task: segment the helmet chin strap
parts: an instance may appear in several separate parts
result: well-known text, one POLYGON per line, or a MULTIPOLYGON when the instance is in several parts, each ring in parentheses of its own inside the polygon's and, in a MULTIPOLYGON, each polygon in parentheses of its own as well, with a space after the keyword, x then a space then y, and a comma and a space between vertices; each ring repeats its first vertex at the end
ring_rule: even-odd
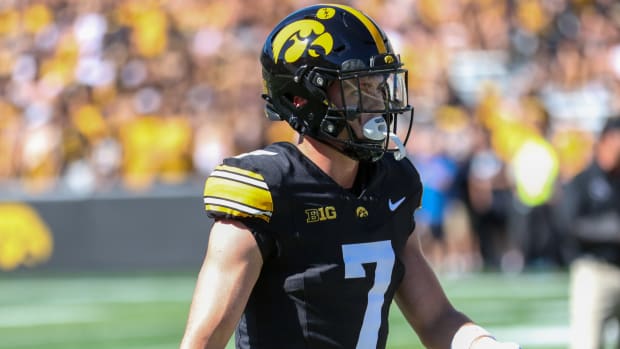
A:
POLYGON ((397 151, 393 152, 394 158, 398 161, 399 161, 406 157, 407 153, 405 146, 397 135, 391 132, 389 134, 390 139, 395 143, 398 149, 397 151))
POLYGON ((397 135, 391 132, 388 133, 388 129, 387 124, 385 120, 382 116, 375 116, 364 123, 362 127, 364 137, 365 137, 371 140, 378 141, 385 140, 386 137, 389 136, 390 140, 395 143, 398 149, 397 151, 393 152, 394 158, 398 161, 402 160, 407 154, 406 149, 404 145, 397 135))

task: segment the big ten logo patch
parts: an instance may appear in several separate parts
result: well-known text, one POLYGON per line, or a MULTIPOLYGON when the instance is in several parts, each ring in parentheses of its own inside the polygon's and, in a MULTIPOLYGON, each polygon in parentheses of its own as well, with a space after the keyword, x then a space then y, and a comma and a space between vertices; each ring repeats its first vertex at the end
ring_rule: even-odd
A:
POLYGON ((53 249, 53 242, 52 235, 47 226, 34 209, 25 204, 17 203, 0 203, 0 271, 11 271, 22 265, 30 267, 40 264, 47 261, 51 257, 53 249))
POLYGON ((314 208, 305 210, 307 220, 305 221, 308 223, 312 223, 336 219, 337 215, 335 207, 331 206, 326 206, 324 207, 314 208))

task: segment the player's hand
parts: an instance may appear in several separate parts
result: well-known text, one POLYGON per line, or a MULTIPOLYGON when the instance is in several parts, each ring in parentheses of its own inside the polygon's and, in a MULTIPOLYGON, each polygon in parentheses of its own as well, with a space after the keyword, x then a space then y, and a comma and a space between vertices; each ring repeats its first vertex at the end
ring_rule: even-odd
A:
POLYGON ((509 342, 499 342, 494 339, 490 337, 481 337, 475 340, 472 344, 471 349, 521 349, 519 345, 515 343, 509 342))

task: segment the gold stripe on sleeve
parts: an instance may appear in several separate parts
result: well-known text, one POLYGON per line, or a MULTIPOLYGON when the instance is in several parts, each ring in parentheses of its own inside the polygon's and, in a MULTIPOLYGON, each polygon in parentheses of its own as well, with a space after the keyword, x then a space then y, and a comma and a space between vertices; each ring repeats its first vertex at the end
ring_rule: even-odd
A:
POLYGON ((273 209, 273 203, 271 194, 269 190, 261 188, 242 182, 227 178, 213 177, 209 177, 206 182, 205 187, 204 196, 229 200, 234 202, 254 208, 260 211, 271 212, 273 209))

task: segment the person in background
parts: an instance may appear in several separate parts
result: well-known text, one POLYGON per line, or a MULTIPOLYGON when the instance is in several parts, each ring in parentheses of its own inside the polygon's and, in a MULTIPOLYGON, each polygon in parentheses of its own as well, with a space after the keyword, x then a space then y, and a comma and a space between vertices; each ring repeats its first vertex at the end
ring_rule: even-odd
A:
POLYGON ((422 247, 433 269, 438 270, 447 269, 442 263, 447 261, 448 254, 445 223, 445 217, 452 199, 452 191, 457 171, 457 166, 454 160, 447 156, 443 148, 441 131, 436 129, 435 125, 423 125, 419 124, 416 128, 415 137, 417 146, 410 158, 420 173, 424 194, 422 198, 421 206, 416 212, 416 221, 421 237, 422 247))
POLYGON ((421 203, 422 187, 418 172, 406 156, 406 144, 413 122, 413 111, 407 100, 407 74, 385 34, 369 16, 349 6, 325 4, 305 7, 285 17, 268 36, 261 56, 267 117, 272 120, 284 120, 301 135, 297 143, 279 142, 262 149, 225 159, 206 180, 204 195, 205 209, 215 222, 210 233, 208 249, 197 283, 181 348, 224 348, 236 329, 236 348, 386 348, 389 309, 394 299, 426 347, 434 349, 517 349, 518 344, 497 342, 491 334, 452 306, 422 253, 415 229, 414 213, 421 203))
MULTIPOLYGON (((570 311, 572 339, 570 349, 599 349, 603 347, 605 325, 612 319, 620 320, 620 117, 614 117, 607 120, 600 134, 598 142, 595 146, 592 162, 588 167, 568 182, 563 190, 563 197, 559 204, 559 221, 567 235, 566 243, 575 247, 575 255, 570 267, 570 311)), ((616 346, 620 348, 620 337, 616 346)))
POLYGON ((473 129, 475 140, 472 155, 465 169, 465 200, 468 210, 473 231, 477 238, 482 265, 485 270, 496 271, 502 270, 502 262, 509 247, 507 232, 508 211, 513 199, 507 174, 506 165, 498 155, 491 145, 489 131, 480 125, 476 125, 473 129))

